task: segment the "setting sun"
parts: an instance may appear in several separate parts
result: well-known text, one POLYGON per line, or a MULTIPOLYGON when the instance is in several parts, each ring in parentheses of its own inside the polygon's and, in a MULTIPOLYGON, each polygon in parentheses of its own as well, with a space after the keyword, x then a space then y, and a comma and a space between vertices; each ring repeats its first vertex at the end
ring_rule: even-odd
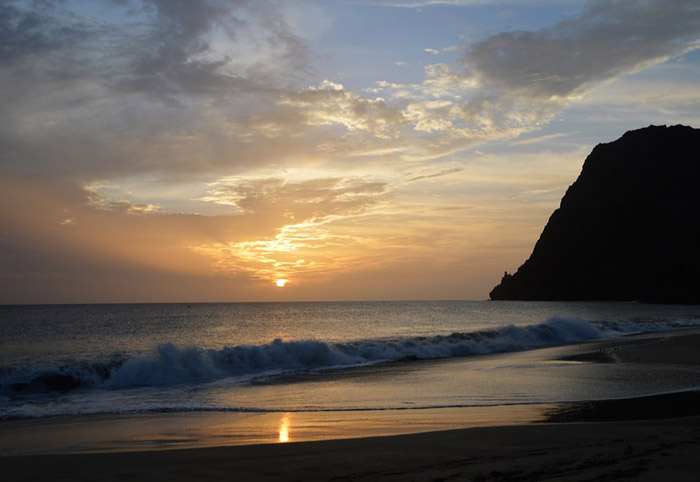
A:
POLYGON ((278 279, 276 282, 276 286, 279 287, 284 287, 288 281, 289 280, 283 279, 278 279))

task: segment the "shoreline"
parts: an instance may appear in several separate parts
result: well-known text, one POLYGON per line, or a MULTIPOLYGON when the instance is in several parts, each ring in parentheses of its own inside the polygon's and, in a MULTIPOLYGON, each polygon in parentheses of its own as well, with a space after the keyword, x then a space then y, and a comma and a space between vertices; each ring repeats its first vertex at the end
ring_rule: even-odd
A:
POLYGON ((544 422, 547 412, 556 409, 556 404, 522 404, 518 405, 471 407, 454 407, 349 411, 273 412, 264 413, 232 412, 129 414, 72 416, 0 422, 0 460, 5 457, 62 454, 82 454, 136 452, 152 452, 166 450, 193 450, 216 447, 234 447, 276 444, 285 444, 382 437, 480 427, 493 427, 511 425, 524 425, 544 422))
MULTIPOLYGON (((268 443, 314 441, 396 435, 488 426, 521 425, 554 421, 577 421, 584 407, 588 411, 597 398, 579 390, 580 398, 518 402, 503 404, 484 404, 425 407, 409 406, 373 410, 245 411, 160 412, 127 414, 97 414, 0 421, 0 457, 33 454, 118 452, 248 445, 268 443)), ((627 395, 600 398, 612 400, 700 389, 700 374, 694 375, 696 366, 700 366, 700 353, 694 348, 700 345, 700 327, 627 336, 611 340, 597 340, 501 354, 490 354, 456 359, 409 362, 401 366, 401 372, 414 370, 468 382, 472 378, 459 375, 466 370, 472 373, 489 373, 500 366, 564 366, 577 367, 573 373, 593 375, 599 379, 610 376, 610 367, 619 375, 632 372, 627 367, 669 366, 664 372, 676 378, 681 371, 690 383, 682 386, 658 384, 653 392, 635 391, 627 395)), ((394 372, 375 366, 364 375, 384 377, 394 372)), ((345 384, 344 375, 336 375, 345 384)))
POLYGON ((0 457, 0 470, 9 481, 52 480, 58 481, 89 480, 177 481, 208 480, 335 480, 449 480, 516 481, 555 479, 559 481, 601 480, 674 481, 695 480, 700 469, 697 447, 700 442, 700 416, 662 420, 574 423, 551 423, 496 427, 482 427, 403 435, 282 444, 271 444, 154 451, 0 457))
MULTIPOLYGON (((304 419, 305 414, 227 414, 195 416, 180 414, 73 417, 69 418, 0 423, 0 441, 17 445, 23 436, 29 443, 39 437, 53 437, 66 443, 67 448, 33 454, 28 451, 7 451, 0 458, 0 471, 12 480, 161 480, 186 481, 237 477, 242 480, 376 480, 538 480, 554 478, 558 480, 696 480, 700 459, 695 455, 700 442, 700 386, 693 389, 628 398, 500 407, 447 408, 377 412, 345 412, 304 419), (275 429, 267 443, 232 438, 226 427, 251 427, 266 423, 275 429), (91 450, 81 452, 79 444, 71 446, 65 436, 82 432, 98 433, 91 450), (289 428, 289 443, 281 443, 285 416, 297 419, 289 428), (348 429, 334 437, 323 431, 329 423, 348 429), (468 417, 479 423, 463 424, 468 417), (299 433, 306 426, 308 434, 299 433)), ((610 363, 657 364, 694 370, 700 366, 700 329, 695 328, 547 348, 531 354, 539 359, 603 367, 610 363)))

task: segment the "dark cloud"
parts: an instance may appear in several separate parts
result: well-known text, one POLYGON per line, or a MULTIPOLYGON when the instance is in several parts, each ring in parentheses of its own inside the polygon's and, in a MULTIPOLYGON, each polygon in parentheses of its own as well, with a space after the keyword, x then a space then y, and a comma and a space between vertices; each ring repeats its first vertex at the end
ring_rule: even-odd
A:
POLYGON ((132 46, 128 72, 119 78, 122 88, 173 98, 182 95, 245 92, 253 92, 290 85, 290 80, 297 78, 299 72, 308 72, 308 57, 306 44, 291 29, 282 16, 277 14, 277 1, 253 2, 246 0, 143 0, 145 10, 150 12, 153 20, 132 46), (215 35, 228 42, 227 51, 219 51, 212 45, 215 35), (270 52, 265 58, 255 58, 260 50, 270 52))
POLYGON ((91 17, 84 17, 82 12, 72 11, 69 4, 62 2, 40 2, 28 3, 11 0, 0 8, 0 59, 6 62, 25 61, 25 68, 36 71, 37 62, 45 66, 51 61, 51 68, 39 71, 44 80, 49 73, 59 77, 74 74, 76 70, 96 81, 131 91, 142 91, 163 96, 179 94, 202 94, 226 88, 267 87, 285 85, 299 72, 308 71, 306 45, 293 31, 278 12, 277 1, 253 2, 246 0, 142 0, 133 2, 104 0, 92 2, 96 13, 91 17), (227 51, 220 52, 213 48, 212 39, 228 40, 227 51), (254 49, 264 49, 270 53, 270 57, 248 60, 254 49), (262 65, 266 65, 268 77, 256 77, 262 65))
POLYGON ((693 0, 679 0, 671 2, 664 0, 603 0, 592 2, 577 16, 540 31, 524 31, 506 32, 491 36, 471 46, 463 57, 463 65, 470 75, 484 86, 499 89, 509 94, 535 99, 563 98, 582 93, 593 84, 638 69, 646 64, 678 54, 689 48, 690 43, 700 37, 700 4, 693 0))
POLYGON ((20 9, 10 3, 0 5, 0 62, 11 63, 20 59, 72 48, 82 42, 89 40, 92 34, 88 27, 77 23, 69 24, 60 21, 56 21, 50 17, 50 12, 54 12, 55 8, 49 3, 41 3, 42 11, 20 9))
POLYGON ((283 148, 271 142, 258 146, 251 143, 251 136, 241 139, 248 116, 273 108, 275 96, 281 89, 288 89, 309 70, 306 46, 286 22, 277 1, 217 0, 106 0, 90 2, 90 15, 73 9, 74 3, 42 1, 27 2, 10 0, 0 5, 0 146, 0 170, 71 179, 79 181, 132 175, 143 172, 204 173, 224 167, 234 173, 238 167, 275 160, 283 148))
POLYGON ((206 37, 218 22, 238 22, 237 18, 230 11, 238 2, 231 2, 228 8, 221 4, 209 1, 165 0, 144 0, 144 9, 152 10, 153 22, 139 41, 142 45, 136 46, 129 66, 130 70, 122 80, 122 86, 130 90, 144 91, 160 95, 171 96, 180 93, 194 93, 209 92, 230 84, 234 84, 239 80, 234 76, 221 75, 219 71, 225 62, 197 59, 210 51, 210 44, 206 37))

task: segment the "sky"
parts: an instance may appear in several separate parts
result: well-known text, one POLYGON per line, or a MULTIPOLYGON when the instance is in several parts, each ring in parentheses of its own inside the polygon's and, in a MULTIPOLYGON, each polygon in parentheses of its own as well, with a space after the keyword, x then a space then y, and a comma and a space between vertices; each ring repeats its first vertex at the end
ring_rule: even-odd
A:
POLYGON ((433 299, 486 299, 505 271, 513 272, 527 259, 546 222, 594 146, 651 124, 700 126, 700 4, 696 0, 600 1, 550 0, 3 0, 0 4, 0 303, 275 301, 433 299))

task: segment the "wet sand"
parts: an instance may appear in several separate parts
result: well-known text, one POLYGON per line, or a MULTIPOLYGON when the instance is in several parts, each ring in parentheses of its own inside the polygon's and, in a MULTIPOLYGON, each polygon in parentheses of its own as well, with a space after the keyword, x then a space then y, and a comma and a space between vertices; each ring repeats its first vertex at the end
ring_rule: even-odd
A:
MULTIPOLYGON (((602 480, 673 481, 696 480, 700 471, 700 392, 689 391, 621 400, 595 401, 546 407, 538 423, 516 426, 482 427, 404 435, 310 442, 164 450, 77 454, 49 454, 0 457, 0 472, 5 480, 173 480, 440 480, 511 481, 548 480, 569 481, 602 480)), ((687 332, 681 335, 633 337, 620 340, 565 347, 555 353, 557 358, 590 363, 654 363, 700 367, 700 333, 687 332)), ((40 422, 25 435, 37 437, 43 436, 40 422)))
POLYGON ((125 453, 25 456, 0 458, 0 472, 5 480, 20 481, 57 480, 130 480, 134 481, 245 480, 388 480, 473 480, 478 481, 583 480, 695 481, 700 470, 700 417, 659 421, 553 424, 478 428, 398 436, 302 443, 125 453))

